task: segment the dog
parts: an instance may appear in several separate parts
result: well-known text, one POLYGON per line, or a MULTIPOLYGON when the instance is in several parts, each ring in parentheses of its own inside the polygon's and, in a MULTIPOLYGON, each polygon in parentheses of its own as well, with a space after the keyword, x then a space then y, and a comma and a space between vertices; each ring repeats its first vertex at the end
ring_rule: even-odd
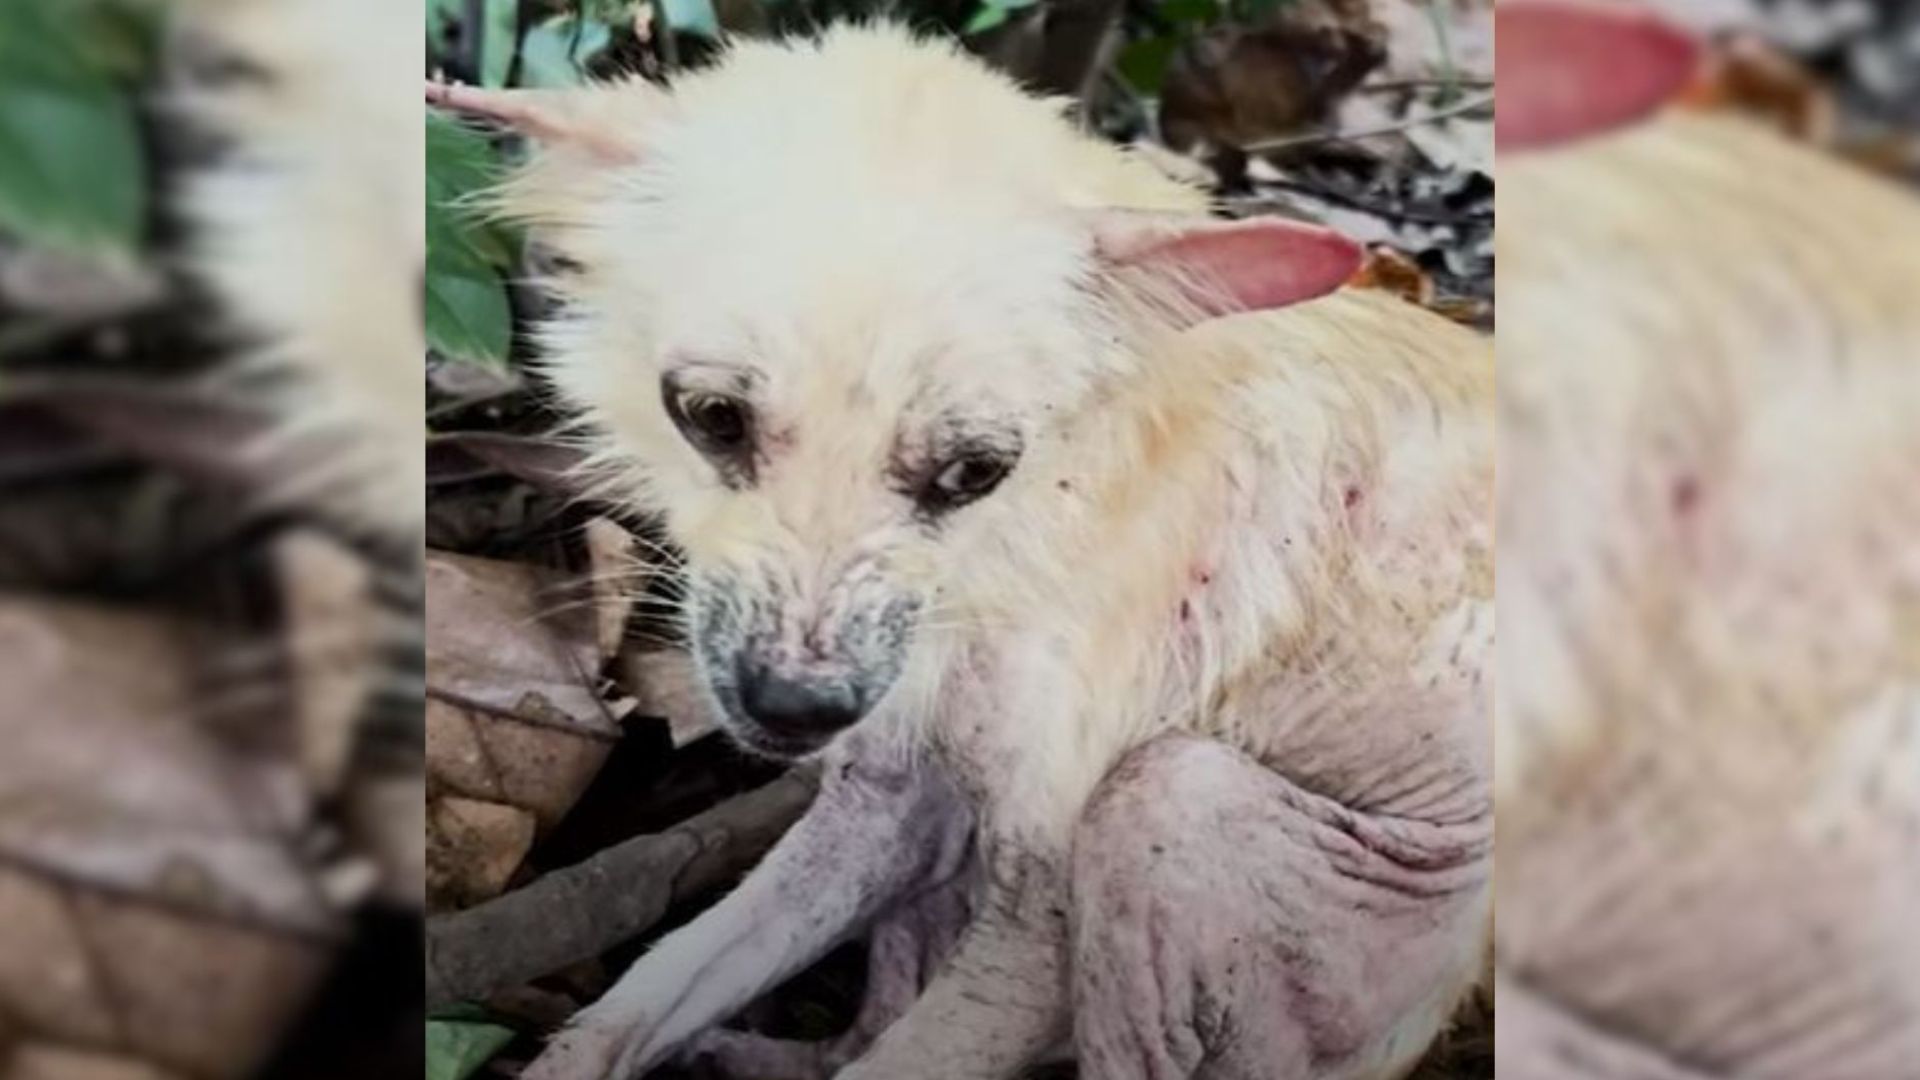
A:
POLYGON ((1490 905, 1493 369, 1484 338, 1386 294, 1342 288, 1361 252, 1331 231, 1282 219, 1214 220, 1204 195, 1076 129, 1058 104, 1033 98, 954 47, 886 25, 833 28, 814 40, 734 44, 719 63, 662 89, 639 81, 521 95, 430 85, 428 101, 519 127, 541 150, 493 201, 559 256, 558 312, 540 331, 546 373, 592 439, 599 491, 660 512, 685 564, 687 635, 729 733, 756 753, 822 763, 818 801, 735 892, 658 945, 554 1040, 525 1074, 531 1080, 630 1078, 677 1054, 745 1073, 878 1080, 1011 1077, 1035 1062, 1070 1055, 1086 1077, 1388 1078, 1409 1070, 1483 971, 1490 905), (715 1025, 844 939, 874 935, 872 995, 853 1033, 829 1046, 782 1044, 715 1025))

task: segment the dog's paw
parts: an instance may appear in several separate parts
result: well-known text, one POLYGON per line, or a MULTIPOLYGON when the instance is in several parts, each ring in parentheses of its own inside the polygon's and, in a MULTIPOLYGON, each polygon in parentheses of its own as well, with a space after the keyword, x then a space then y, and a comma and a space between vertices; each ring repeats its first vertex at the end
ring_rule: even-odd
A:
POLYGON ((627 1043, 625 1033, 589 1025, 575 1025, 565 1029, 549 1042, 541 1054, 522 1071, 519 1080, 630 1080, 617 1070, 627 1043))

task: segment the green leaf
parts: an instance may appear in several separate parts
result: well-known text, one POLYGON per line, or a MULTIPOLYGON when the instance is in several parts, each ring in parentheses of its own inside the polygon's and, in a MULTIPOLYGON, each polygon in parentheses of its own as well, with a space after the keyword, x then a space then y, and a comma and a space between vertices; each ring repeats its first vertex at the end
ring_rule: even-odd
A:
POLYGON ((104 79, 130 82, 149 72, 160 33, 162 11, 155 5, 134 0, 9 0, 6 18, 0 21, 0 71, 13 80, 57 83, 64 86, 94 86, 104 79))
POLYGON ((480 219, 463 201, 495 183, 500 173, 498 155, 485 137, 438 112, 428 111, 426 123, 426 214, 429 249, 452 245, 486 263, 503 268, 512 265, 520 242, 516 231, 480 219))
POLYGON ((1296 0, 1243 0, 1244 13, 1243 18, 1247 21, 1259 21, 1293 4, 1296 0))
POLYGON ((1170 60, 1179 43, 1178 38, 1170 35, 1134 41, 1122 51, 1116 63, 1116 67, 1129 84, 1142 94, 1155 95, 1159 93, 1170 60))
POLYGON ((152 9, 121 0, 9 0, 7 16, 0 20, 0 227, 34 242, 83 250, 138 247, 147 213, 147 168, 129 84, 147 72, 156 26, 152 9))
POLYGON ((462 200, 494 183, 500 173, 497 153, 486 138, 441 114, 429 111, 426 117, 426 232, 427 242, 425 314, 429 345, 452 359, 497 365, 506 363, 511 341, 511 312, 501 271, 513 266, 519 238, 515 232, 478 218, 462 200))
POLYGON ((520 84, 527 87, 568 87, 580 85, 586 78, 585 63, 611 41, 611 33, 606 25, 591 19, 582 22, 569 15, 547 20, 531 29, 524 43, 520 84))
POLYGON ((464 17, 464 0, 428 0, 425 6, 425 20, 426 42, 429 56, 437 63, 446 44, 450 29, 460 25, 464 17))
POLYGON ((517 0, 485 0, 483 7, 483 25, 475 29, 479 34, 479 61, 481 82, 485 87, 496 88, 504 86, 510 68, 515 45, 517 0))
POLYGON ((162 10, 159 5, 111 0, 73 0, 74 18, 86 20, 79 28, 79 48, 95 68, 105 74, 128 80, 142 79, 151 70, 157 55, 162 27, 162 10))
POLYGON ((980 33, 1002 25, 1011 17, 1012 13, 1035 5, 1039 0, 986 0, 982 7, 974 14, 963 28, 961 33, 969 35, 980 33))
POLYGON ((426 111, 425 150, 429 166, 428 197, 431 203, 437 196, 454 197, 486 187, 498 179, 499 167, 495 151, 485 136, 440 112, 426 111))
POLYGON ((496 1024, 461 1021, 429 1020, 426 1024, 426 1057, 425 1080, 466 1080, 514 1038, 513 1030, 496 1024))
POLYGON ((465 4, 463 0, 428 0, 425 6, 428 28, 430 32, 439 30, 445 23, 458 21, 464 17, 465 4))
POLYGON ((640 7, 646 0, 581 0, 578 10, 587 18, 606 24, 624 23, 630 20, 635 10, 640 7))
POLYGON ((964 35, 978 34, 997 27, 1007 22, 1010 14, 1007 8, 991 5, 984 5, 969 19, 962 29, 964 35))
POLYGON ((721 33, 719 21, 711 0, 659 0, 661 13, 672 30, 694 34, 713 40, 719 40, 721 33))
POLYGON ((91 64, 79 45, 80 35, 75 31, 74 9, 54 4, 49 0, 15 0, 5 20, 0 22, 0 71, 9 83, 27 82, 85 89, 99 84, 102 73, 91 64))
POLYGON ((511 313, 505 285, 496 271, 483 267, 476 272, 470 264, 441 251, 429 251, 425 276, 425 322, 428 345, 450 359, 499 366, 506 364, 511 340, 511 313))
POLYGON ((1217 20, 1223 12, 1219 0, 1163 0, 1158 9, 1160 15, 1169 21, 1180 25, 1195 24, 1207 25, 1217 20))
POLYGON ((108 246, 130 251, 139 245, 147 210, 147 167, 129 96, 100 76, 95 82, 41 79, 32 71, 0 67, 0 227, 36 242, 81 250, 108 246))

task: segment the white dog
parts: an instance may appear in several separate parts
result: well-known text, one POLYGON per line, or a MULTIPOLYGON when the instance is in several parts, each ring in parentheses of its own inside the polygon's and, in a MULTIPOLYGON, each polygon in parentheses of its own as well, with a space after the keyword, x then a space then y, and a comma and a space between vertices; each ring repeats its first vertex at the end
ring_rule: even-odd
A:
POLYGON ((820 800, 737 892, 661 943, 529 1067, 529 1080, 630 1078, 677 1052, 716 1054, 741 1069, 873 1080, 1003 1078, 1056 1051, 1071 1052, 1088 1078, 1369 1078, 1405 1073, 1483 969, 1490 884, 1491 357, 1481 338, 1383 294, 1334 291, 1357 266, 1357 249, 1323 230, 1276 220, 1215 222, 1202 196, 1091 137, 958 50, 886 28, 838 29, 811 43, 742 45, 666 92, 638 82, 529 99, 435 87, 430 99, 518 124, 546 148, 500 200, 578 268, 557 283, 565 311, 544 333, 552 377, 598 437, 610 491, 662 512, 687 562, 689 635, 733 737, 768 755, 825 759, 820 800), (876 927, 876 999, 851 1038, 831 1047, 793 1047, 709 1028, 840 941, 876 927))

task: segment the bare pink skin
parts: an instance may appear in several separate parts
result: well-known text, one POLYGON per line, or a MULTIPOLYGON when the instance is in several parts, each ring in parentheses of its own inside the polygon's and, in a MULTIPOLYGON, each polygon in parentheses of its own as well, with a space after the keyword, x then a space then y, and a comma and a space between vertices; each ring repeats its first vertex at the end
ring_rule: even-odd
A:
POLYGON ((1490 875, 1491 829, 1485 820, 1437 825, 1364 816, 1302 788, 1243 754, 1218 743, 1186 736, 1165 736, 1131 753, 1100 787, 1081 824, 1074 855, 1072 933, 1076 1049, 1084 1076, 1110 1080, 1254 1080, 1370 1074, 1366 1056, 1384 1031, 1420 1006, 1460 963, 1457 937, 1437 932, 1473 908, 1490 875))
MULTIPOLYGON (((1442 826, 1374 820, 1304 791, 1248 757, 1207 739, 1168 735, 1135 751, 1111 774, 1088 809, 1076 839, 1068 930, 1076 1011, 1071 1046, 1085 1076, 1105 1078, 1260 1078, 1348 1074, 1381 1030, 1414 1009, 1458 962, 1457 941, 1432 929, 1449 924, 1486 883, 1491 836, 1484 821, 1442 826)), ((712 1064, 734 1080, 824 1080, 860 1056, 903 1014, 947 956, 969 915, 965 878, 910 899, 874 929, 868 996, 851 1031, 815 1044, 716 1029, 696 1037, 679 1056, 712 1064)))
POLYGON ((850 1029, 839 1037, 815 1042, 779 1039, 718 1027, 695 1038, 679 1056, 685 1061, 706 1061, 734 1080, 825 1080, 864 1053, 877 1037, 909 1008, 949 953, 970 915, 968 895, 972 882, 965 874, 908 900, 878 922, 871 935, 866 987, 861 1007, 850 1029))
MULTIPOLYGON (((1219 743, 1170 734, 1136 749, 1103 781, 1077 829, 1066 904, 1044 933, 1069 959, 1071 988, 1033 981, 1051 970, 1043 953, 1015 954, 992 976, 1005 993, 1071 996, 1070 1040, 1024 1057, 1030 1065, 1068 1047, 1089 1080, 1217 1080, 1392 1075, 1376 1057, 1383 1032, 1433 994, 1460 962, 1458 936, 1448 930, 1487 884, 1492 830, 1484 815, 1445 825, 1355 813, 1219 743)), ((727 941, 700 947, 707 960, 692 971, 664 947, 640 962, 662 968, 642 984, 657 1001, 608 996, 555 1042, 526 1078, 629 1077, 670 1056, 708 1059, 739 1080, 812 1080, 838 1075, 916 1003, 934 971, 952 961, 975 894, 990 904, 996 891, 954 861, 955 830, 971 827, 931 769, 842 760, 833 763, 823 797, 740 892, 675 936, 727 941), (868 925, 875 929, 871 993, 852 1032, 820 1044, 787 1042, 713 1028, 742 1005, 868 925), (758 894, 784 896, 783 920, 747 925, 758 894), (678 1042, 651 1039, 668 1017, 688 1033, 678 1042), (937 840, 946 855, 901 848, 906 838, 937 840), (850 893, 834 880, 868 882, 850 893)), ((973 918, 972 931, 1009 913, 986 911, 973 918)), ((877 752, 854 739, 849 749, 877 752)))

